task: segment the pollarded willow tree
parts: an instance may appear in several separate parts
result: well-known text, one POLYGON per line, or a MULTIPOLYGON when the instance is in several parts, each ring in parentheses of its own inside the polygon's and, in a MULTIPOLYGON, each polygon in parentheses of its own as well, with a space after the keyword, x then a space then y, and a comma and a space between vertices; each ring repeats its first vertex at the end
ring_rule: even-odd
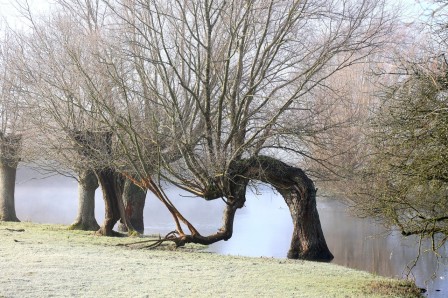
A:
POLYGON ((69 71, 72 66, 65 63, 68 53, 63 50, 66 45, 71 43, 70 33, 76 32, 76 28, 72 28, 61 20, 50 23, 45 23, 37 17, 29 15, 29 19, 33 21, 31 29, 26 32, 16 33, 21 41, 22 50, 15 54, 14 66, 17 72, 26 83, 21 92, 26 98, 27 107, 34 113, 29 121, 35 129, 35 133, 29 137, 34 146, 33 163, 39 168, 48 171, 56 171, 74 175, 78 181, 79 205, 77 218, 71 227, 88 230, 100 228, 94 216, 94 194, 98 184, 94 173, 85 165, 90 163, 88 153, 83 147, 82 143, 78 144, 75 138, 88 131, 96 128, 92 117, 85 117, 88 111, 79 109, 76 107, 84 102, 76 96, 81 92, 75 72, 69 71), (66 35, 62 35, 53 28, 65 25, 66 35))
MULTIPOLYGON (((95 121, 95 108, 91 106, 81 75, 76 70, 76 65, 72 58, 85 53, 81 48, 84 42, 95 42, 94 38, 88 41, 80 39, 78 33, 86 23, 77 24, 69 19, 64 19, 65 15, 56 13, 49 18, 43 18, 25 10, 30 26, 28 30, 16 35, 20 37, 22 49, 15 54, 15 68, 27 85, 20 91, 26 96, 28 108, 34 112, 33 117, 29 120, 35 128, 33 138, 35 159, 33 161, 39 168, 43 168, 49 171, 72 173, 78 181, 78 200, 79 204, 77 217, 71 227, 75 229, 96 230, 100 228, 95 218, 94 211, 94 196, 98 183, 94 170, 103 166, 102 162, 98 162, 96 157, 107 150, 108 133, 101 124, 95 121)), ((89 27, 92 32, 98 27, 97 23, 91 22, 89 27)))
POLYGON ((112 228, 117 220, 121 218, 127 230, 132 233, 136 230, 142 233, 144 229, 142 212, 145 200, 146 192, 135 188, 127 182, 124 176, 117 172, 115 165, 122 163, 113 148, 113 134, 109 124, 114 119, 99 119, 99 109, 95 92, 108 99, 107 105, 109 109, 114 109, 113 99, 116 93, 115 83, 107 74, 106 66, 98 61, 98 50, 101 45, 101 32, 106 16, 100 1, 73 1, 71 8, 62 0, 58 2, 60 9, 53 11, 51 16, 43 18, 35 17, 31 11, 25 9, 30 25, 30 31, 22 34, 22 50, 17 57, 17 68, 27 83, 27 88, 22 91, 28 98, 28 104, 36 113, 32 123, 40 130, 35 142, 41 153, 39 159, 35 161, 38 166, 60 171, 67 170, 75 172, 79 183, 79 201, 78 216, 72 228, 95 230, 104 235, 112 235, 112 228), (106 207, 105 221, 100 228, 94 217, 94 194, 98 184, 101 186, 106 207), (44 157, 42 152, 48 152, 44 157))
MULTIPOLYGON (((313 121, 316 105, 313 95, 326 89, 326 80, 339 71, 359 61, 382 47, 393 25, 382 2, 366 0, 362 1, 274 1, 136 1, 106 1, 114 20, 102 35, 107 44, 97 53, 116 87, 113 101, 92 83, 102 120, 109 125, 117 140, 117 146, 127 160, 120 171, 142 187, 155 193, 172 213, 176 222, 176 236, 170 239, 181 245, 187 242, 207 244, 232 237, 233 222, 236 211, 244 206, 246 189, 249 182, 254 180, 269 183, 282 194, 291 211, 294 227, 294 232, 288 257, 321 260, 331 259, 321 228, 316 206, 316 190, 312 181, 301 169, 284 163, 282 159, 300 161, 308 157, 309 145, 319 141, 319 132, 330 130, 324 123, 313 121), (223 226, 215 235, 203 236, 178 212, 157 183, 158 177, 207 200, 222 198, 226 204, 223 226), (183 232, 181 222, 188 227, 190 234, 183 232)), ((78 67, 86 71, 89 67, 81 62, 78 67)), ((88 78, 93 75, 87 71, 82 72, 88 78)))

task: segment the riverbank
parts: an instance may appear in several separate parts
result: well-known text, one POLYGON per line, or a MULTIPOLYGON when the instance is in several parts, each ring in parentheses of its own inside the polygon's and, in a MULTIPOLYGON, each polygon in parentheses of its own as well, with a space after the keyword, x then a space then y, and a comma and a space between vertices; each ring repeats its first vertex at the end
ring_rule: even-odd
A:
POLYGON ((409 283, 377 276, 368 273, 330 264, 281 259, 222 256, 201 251, 197 247, 189 246, 185 248, 176 249, 171 245, 165 245, 156 249, 132 249, 124 245, 142 240, 138 238, 120 238, 98 237, 89 232, 67 230, 67 226, 0 222, 0 297, 119 297, 169 297, 308 297, 411 297, 416 291, 409 283))

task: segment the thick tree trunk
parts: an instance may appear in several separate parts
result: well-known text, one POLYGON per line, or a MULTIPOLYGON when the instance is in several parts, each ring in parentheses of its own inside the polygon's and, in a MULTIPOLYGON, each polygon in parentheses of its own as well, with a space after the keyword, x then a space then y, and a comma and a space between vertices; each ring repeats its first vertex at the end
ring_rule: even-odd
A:
MULTIPOLYGON (((215 234, 204 236, 198 234, 186 235, 172 239, 179 245, 189 242, 204 244, 210 244, 222 240, 228 240, 233 234, 233 223, 236 210, 244 206, 246 187, 249 180, 258 180, 273 185, 284 198, 290 210, 294 227, 290 248, 287 257, 293 259, 302 259, 318 261, 331 261, 333 257, 327 246, 322 230, 316 206, 316 190, 313 183, 301 169, 293 167, 273 158, 262 156, 259 156, 245 160, 241 160, 232 164, 225 182, 223 184, 227 186, 223 192, 227 198, 227 207, 224 213, 224 219, 223 227, 215 234)), ((217 198, 215 188, 211 193, 215 194, 207 199, 217 198)))
POLYGON ((15 184, 17 167, 19 159, 17 156, 20 150, 21 144, 21 136, 17 135, 13 135, 5 136, 0 133, 0 143, 1 141, 0 156, 0 221, 19 221, 16 215, 15 208, 15 184))
POLYGON ((97 234, 107 236, 120 235, 112 230, 119 219, 124 223, 130 234, 135 232, 125 212, 122 198, 124 182, 124 177, 113 169, 102 165, 102 163, 110 157, 112 153, 112 132, 82 131, 74 131, 70 133, 72 138, 76 143, 79 155, 85 158, 86 165, 95 164, 99 163, 99 167, 92 169, 102 190, 103 197, 105 204, 105 218, 102 226, 98 229, 97 234))
POLYGON ((261 156, 244 161, 243 160, 242 175, 251 179, 255 179, 273 185, 276 189, 283 197, 289 208, 292 218, 294 228, 290 248, 287 257, 293 259, 301 259, 323 261, 333 260, 333 256, 329 250, 326 243, 321 226, 316 204, 316 190, 313 183, 301 169, 290 166, 278 160, 268 157, 261 156))
POLYGON ((6 163, 0 163, 0 221, 14 221, 18 222, 19 220, 16 215, 15 208, 15 200, 14 195, 15 189, 16 171, 16 167, 10 165, 6 163))
MULTIPOLYGON (((123 201, 126 215, 127 215, 134 229, 138 232, 142 234, 144 233, 144 220, 143 213, 145 204, 146 196, 146 192, 137 186, 128 179, 127 178, 124 185, 123 194, 123 201)), ((123 223, 119 223, 119 231, 124 232, 128 232, 127 227, 123 223)))
POLYGON ((89 170, 83 170, 85 171, 80 171, 78 179, 78 212, 76 220, 74 222, 70 227, 71 229, 80 230, 86 230, 95 231, 99 229, 100 227, 95 218, 95 192, 98 187, 98 181, 93 171, 89 170))
POLYGON ((326 243, 321 226, 318 212, 316 206, 316 191, 312 182, 301 172, 296 176, 294 185, 289 188, 276 188, 283 197, 289 208, 293 222, 294 228, 289 251, 287 257, 293 259, 299 259, 328 261, 333 259, 333 256, 329 250, 326 243))
POLYGON ((103 224, 97 232, 97 234, 107 236, 113 236, 118 234, 113 232, 113 228, 120 218, 130 234, 134 233, 135 230, 126 214, 122 198, 124 183, 124 177, 112 169, 103 169, 95 171, 96 176, 101 187, 105 204, 105 218, 103 224))

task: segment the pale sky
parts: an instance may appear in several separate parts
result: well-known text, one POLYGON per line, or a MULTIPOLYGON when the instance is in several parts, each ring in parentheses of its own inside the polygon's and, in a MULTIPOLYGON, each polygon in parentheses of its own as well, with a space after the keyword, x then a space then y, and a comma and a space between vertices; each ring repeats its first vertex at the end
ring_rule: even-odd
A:
POLYGON ((20 7, 18 3, 24 4, 28 3, 33 13, 37 13, 38 14, 46 11, 50 6, 51 0, 0 0, 0 19, 2 19, 1 23, 4 23, 5 19, 12 27, 20 26, 21 20, 20 22, 21 16, 19 12, 18 12, 16 8, 20 7))
MULTIPOLYGON (((4 19, 13 27, 20 26, 20 13, 14 8, 19 6, 17 3, 28 3, 31 9, 34 14, 38 14, 44 12, 49 9, 49 8, 53 0, 0 0, 0 20, 3 19, 0 23, 4 23, 4 19)), ((431 0, 387 0, 387 3, 392 6, 402 3, 404 4, 403 6, 405 13, 409 17, 405 17, 406 19, 413 20, 421 15, 424 9, 430 7, 431 0)))

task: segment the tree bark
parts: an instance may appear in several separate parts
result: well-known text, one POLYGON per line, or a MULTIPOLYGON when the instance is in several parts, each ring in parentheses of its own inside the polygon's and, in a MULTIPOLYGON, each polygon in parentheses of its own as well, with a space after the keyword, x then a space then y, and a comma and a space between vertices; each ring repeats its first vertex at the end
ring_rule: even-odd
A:
POLYGON ((0 221, 14 221, 18 222, 19 220, 16 215, 15 206, 15 186, 17 166, 19 160, 18 155, 21 145, 21 136, 17 135, 13 135, 5 136, 0 133, 1 148, 0 152, 1 156, 0 157, 0 221))
POLYGON ((110 169, 103 169, 95 171, 99 183, 102 190, 104 202, 105 202, 105 218, 103 224, 97 232, 97 234, 107 236, 114 236, 118 235, 113 229, 114 225, 121 219, 122 223, 126 226, 128 233, 131 234, 135 232, 135 230, 126 214, 122 198, 125 178, 122 175, 114 170, 109 168, 110 169))
POLYGON ((121 234, 113 231, 113 228, 120 218, 130 234, 135 232, 129 219, 126 214, 122 198, 124 183, 124 177, 113 169, 106 166, 108 157, 110 158, 112 151, 112 132, 80 131, 72 131, 70 135, 76 143, 78 154, 85 159, 87 165, 92 163, 98 166, 92 169, 102 190, 103 197, 105 204, 105 218, 103 223, 98 229, 97 234, 107 236, 117 236, 121 234))
POLYGON ((79 230, 97 231, 100 227, 95 218, 95 192, 98 187, 98 181, 93 171, 89 170, 79 171, 78 184, 78 212, 77 217, 73 224, 69 227, 72 229, 79 230))
POLYGON ((293 259, 301 259, 319 261, 328 261, 333 259, 333 256, 329 250, 322 230, 316 204, 316 190, 312 181, 301 169, 290 166, 276 159, 264 156, 259 156, 243 161, 239 168, 242 170, 240 174, 249 179, 255 179, 272 185, 283 197, 290 210, 294 228, 290 248, 286 257, 293 259))
POLYGON ((9 164, 1 162, 0 167, 0 221, 13 221, 18 222, 19 220, 16 215, 15 208, 15 200, 14 195, 15 189, 16 171, 16 167, 11 167, 9 164))
MULTIPOLYGON (((227 177, 223 184, 228 186, 223 192, 227 198, 227 206, 224 212, 223 227, 215 234, 204 236, 199 234, 185 235, 173 239, 179 246, 189 242, 208 245, 221 240, 229 240, 233 233, 233 223, 236 210, 244 206, 247 183, 251 180, 258 180, 272 185, 282 195, 290 210, 294 228, 290 248, 286 257, 293 259, 301 259, 317 261, 329 261, 334 258, 327 246, 322 230, 316 204, 316 190, 313 183, 301 169, 290 166, 276 159, 264 156, 258 156, 249 159, 237 161, 232 164, 227 177)), ((217 194, 213 190, 211 193, 217 194)))
MULTIPOLYGON (((143 214, 145 203, 146 196, 146 192, 137 186, 128 179, 127 178, 124 185, 123 194, 123 200, 125 212, 131 223, 134 229, 141 234, 145 233, 144 232, 144 218, 143 214)), ((118 228, 120 232, 128 232, 126 225, 120 223, 118 228)))

